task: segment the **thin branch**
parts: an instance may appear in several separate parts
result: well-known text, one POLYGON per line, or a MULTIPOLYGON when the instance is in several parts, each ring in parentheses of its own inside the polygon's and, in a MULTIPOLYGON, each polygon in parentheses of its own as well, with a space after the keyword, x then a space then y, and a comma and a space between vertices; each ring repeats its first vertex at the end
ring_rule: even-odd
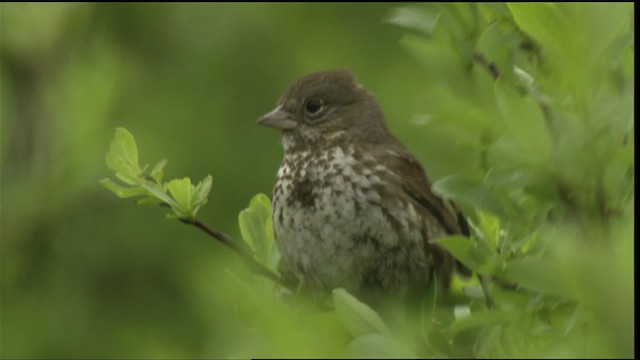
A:
POLYGON ((246 262, 252 272, 270 279, 277 283, 284 285, 281 280, 281 276, 258 261, 254 258, 253 254, 243 247, 237 242, 227 235, 211 228, 197 219, 191 221, 181 220, 182 222, 193 225, 206 233, 215 239, 219 241, 239 254, 242 259, 246 262))
POLYGON ((484 68, 489 71, 493 78, 497 80, 501 75, 500 71, 495 63, 488 60, 487 59, 482 53, 475 51, 473 55, 474 60, 478 63, 484 68))

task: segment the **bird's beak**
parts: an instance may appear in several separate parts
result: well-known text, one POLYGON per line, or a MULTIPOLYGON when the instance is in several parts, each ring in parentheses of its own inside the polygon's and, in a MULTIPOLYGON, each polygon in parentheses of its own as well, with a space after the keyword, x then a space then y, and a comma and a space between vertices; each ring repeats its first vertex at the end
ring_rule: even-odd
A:
POLYGON ((298 125, 294 118, 292 114, 282 109, 282 105, 279 105, 272 111, 266 114, 260 118, 257 122, 258 124, 282 130, 291 130, 297 127, 298 125))

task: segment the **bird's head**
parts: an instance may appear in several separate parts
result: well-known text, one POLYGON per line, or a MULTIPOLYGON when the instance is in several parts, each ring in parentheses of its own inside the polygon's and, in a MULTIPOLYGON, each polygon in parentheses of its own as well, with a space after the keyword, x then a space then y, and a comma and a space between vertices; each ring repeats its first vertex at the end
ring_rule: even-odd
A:
POLYGON ((349 70, 334 70, 314 73, 303 77, 293 82, 280 98, 275 109, 257 120, 259 124, 282 130, 284 134, 286 147, 289 141, 297 146, 312 145, 320 142, 325 143, 332 141, 347 141, 351 142, 364 141, 382 141, 388 132, 382 111, 376 101, 357 81, 354 75, 349 70))

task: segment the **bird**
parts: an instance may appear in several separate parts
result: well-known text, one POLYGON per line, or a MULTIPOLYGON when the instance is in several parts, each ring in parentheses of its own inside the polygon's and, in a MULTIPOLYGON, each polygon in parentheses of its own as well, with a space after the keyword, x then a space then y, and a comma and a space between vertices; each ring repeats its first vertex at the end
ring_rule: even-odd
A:
POLYGON ((469 235, 469 227, 465 216, 452 201, 446 201, 432 192, 430 182, 421 164, 389 130, 385 116, 378 102, 357 80, 355 75, 347 68, 312 73, 295 80, 280 97, 274 109, 258 119, 257 124, 281 130, 284 156, 276 177, 272 199, 272 218, 276 244, 290 271, 308 288, 326 292, 339 287, 359 296, 376 296, 388 294, 405 294, 424 289, 435 279, 441 288, 448 289, 453 273, 469 276, 469 271, 435 240, 451 234, 469 235))

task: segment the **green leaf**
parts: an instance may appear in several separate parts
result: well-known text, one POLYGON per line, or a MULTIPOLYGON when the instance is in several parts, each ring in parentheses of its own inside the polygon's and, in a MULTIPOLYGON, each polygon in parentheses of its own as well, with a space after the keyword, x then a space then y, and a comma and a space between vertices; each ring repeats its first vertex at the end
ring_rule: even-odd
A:
POLYGON ((190 178, 186 177, 181 179, 174 179, 167 183, 167 188, 171 195, 175 201, 175 205, 171 207, 179 218, 191 220, 195 218, 194 214, 192 201, 194 192, 194 188, 191 182, 190 178))
POLYGON ((332 290, 332 296, 337 313, 344 324, 354 337, 370 334, 378 334, 387 336, 391 336, 389 329, 379 315, 367 305, 360 301, 344 289, 339 288, 332 290))
POLYGON ((116 128, 115 137, 110 146, 110 151, 107 155, 107 165, 115 171, 120 172, 126 175, 137 176, 141 171, 138 164, 138 150, 133 135, 124 128, 116 128))
POLYGON ((548 158, 551 144, 549 134, 541 108, 537 101, 532 96, 523 96, 502 81, 497 80, 494 88, 497 104, 501 115, 503 127, 508 130, 508 134, 515 139, 525 153, 527 158, 535 160, 544 160, 548 158))
POLYGON ((161 186, 155 183, 148 181, 141 181, 140 185, 151 195, 163 202, 168 204, 172 208, 179 206, 174 199, 173 199, 165 192, 161 186))
POLYGON ((479 181, 473 180, 457 175, 451 175, 434 182, 432 187, 433 191, 446 198, 451 198, 475 207, 481 208, 500 216, 509 217, 510 212, 500 198, 483 183, 479 181))
POLYGON ((114 139, 110 145, 110 150, 106 155, 106 162, 108 167, 116 172, 117 177, 124 182, 130 185, 137 185, 137 181, 143 172, 138 165, 138 153, 135 141, 133 135, 123 128, 117 128, 114 139))
POLYGON ((443 332, 435 329, 431 329, 425 334, 427 345, 436 353, 437 357, 450 357, 452 352, 451 346, 449 341, 447 337, 443 333, 443 332))
POLYGON ((570 49, 563 50, 574 45, 569 43, 574 31, 568 18, 558 8, 557 4, 547 3, 509 3, 507 5, 516 23, 520 29, 532 37, 544 47, 555 52, 569 51, 570 49))
POLYGON ((513 66, 513 59, 512 52, 515 48, 514 44, 518 39, 514 31, 505 32, 500 23, 494 22, 485 29, 479 37, 476 43, 476 51, 482 54, 490 62, 496 65, 500 72, 500 78, 503 79, 505 78, 510 80, 515 77, 512 72, 513 66))
POLYGON ((478 218, 478 226, 486 242, 491 249, 497 249, 499 241, 500 229, 500 219, 490 213, 486 212, 476 209, 476 213, 478 218))
POLYGON ((376 333, 369 333, 355 338, 345 349, 343 353, 345 357, 356 358, 417 358, 416 354, 404 344, 387 335, 383 335, 376 333))
POLYGON ((455 258, 471 269, 484 275, 492 274, 495 270, 496 266, 495 259, 495 255, 481 243, 477 241, 471 241, 470 239, 460 236, 448 236, 435 241, 445 247, 455 258))
POLYGON ((512 322, 517 320, 517 312, 505 310, 494 310, 490 311, 475 312, 468 316, 462 317, 453 321, 449 327, 449 333, 453 336, 465 330, 489 325, 512 322))
POLYGON ((208 195, 210 191, 212 184, 212 177, 213 176, 209 175, 196 186, 194 194, 193 204, 200 206, 205 205, 208 201, 208 195))
POLYGON ((535 257, 530 256, 509 261, 504 268, 499 270, 496 274, 499 277, 510 282, 516 283, 525 288, 535 291, 552 294, 567 294, 567 284, 563 278, 563 268, 559 266, 558 261, 547 257, 543 258, 535 257))
POLYGON ((159 162, 148 172, 148 164, 141 169, 138 164, 138 150, 133 135, 124 128, 118 128, 110 145, 110 150, 106 155, 106 162, 109 168, 115 171, 115 176, 132 187, 127 188, 117 184, 108 178, 100 181, 102 185, 120 197, 143 196, 137 204, 168 204, 174 213, 168 217, 186 220, 194 220, 200 208, 208 202, 207 197, 210 191, 212 183, 212 176, 208 176, 194 187, 189 178, 175 179, 165 183, 161 183, 167 161, 163 160, 159 162))
POLYGON ((263 194, 256 194, 250 202, 249 207, 240 212, 239 217, 239 224, 241 232, 243 238, 250 246, 259 260, 272 266, 278 263, 274 261, 274 255, 272 251, 272 246, 274 239, 271 215, 271 203, 268 197, 263 194))
POLYGON ((119 185, 114 182, 108 178, 104 178, 99 181, 101 185, 102 185, 109 190, 116 194, 118 197, 123 198, 138 196, 146 194, 146 192, 143 188, 139 187, 133 187, 127 188, 119 185))
POLYGON ((163 159, 155 165, 153 169, 151 170, 150 175, 157 183, 161 183, 164 173, 164 168, 167 164, 167 160, 163 159))
POLYGON ((499 341, 502 333, 502 325, 496 325, 494 326, 488 326, 481 330, 474 344, 474 353, 477 357, 482 358, 486 357, 489 352, 494 348, 499 341))
MULTIPOLYGON (((131 133, 127 129, 123 128, 117 128, 115 136, 115 146, 117 150, 115 152, 119 153, 124 156, 126 160, 132 164, 138 164, 138 152, 136 144, 135 139, 131 133)), ((112 144, 112 152, 113 150, 113 143, 112 144)))
POLYGON ((404 6, 392 9, 387 17, 386 16, 385 22, 415 30, 428 36, 432 35, 438 23, 438 19, 443 11, 436 11, 427 8, 414 6, 404 6))

